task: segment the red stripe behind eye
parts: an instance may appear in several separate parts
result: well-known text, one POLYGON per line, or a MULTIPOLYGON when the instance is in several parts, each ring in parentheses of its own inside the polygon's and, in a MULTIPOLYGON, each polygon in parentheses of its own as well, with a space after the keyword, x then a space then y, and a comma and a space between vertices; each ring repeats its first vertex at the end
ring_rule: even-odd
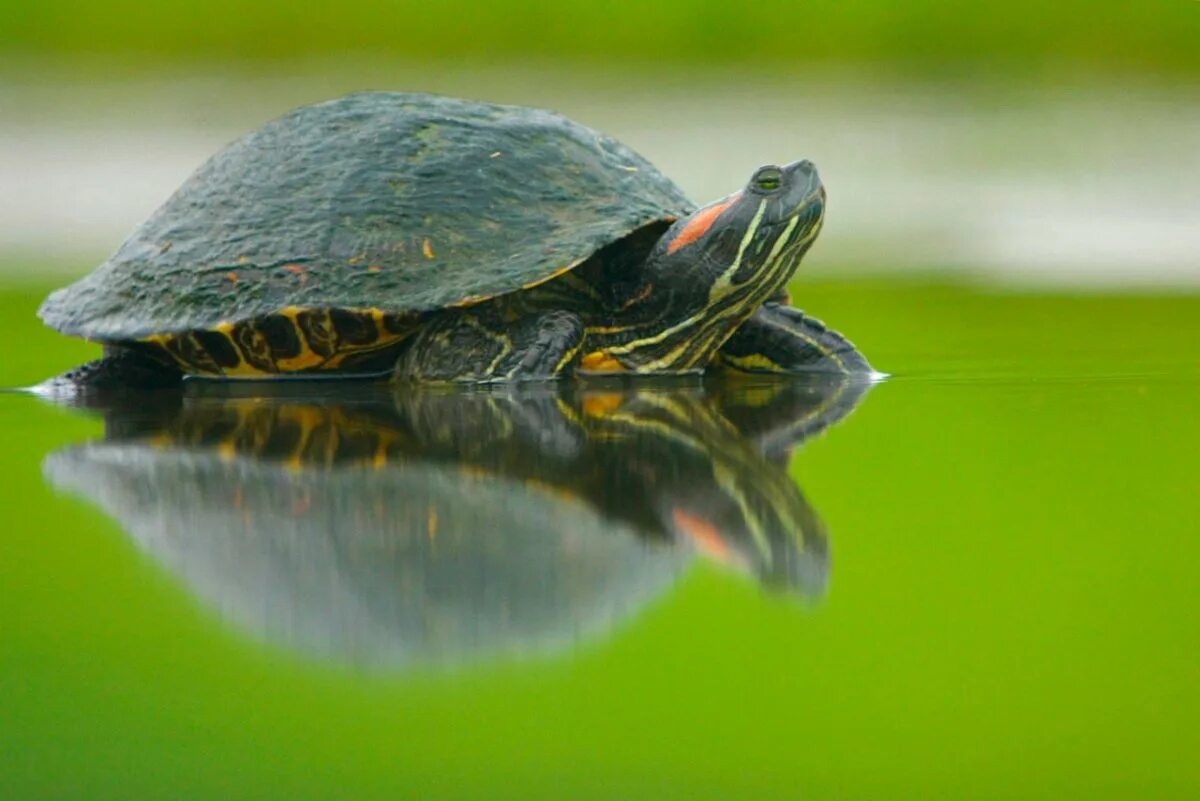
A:
POLYGON ((695 213, 688 222, 668 245, 668 254, 673 253, 682 247, 692 243, 704 235, 727 208, 728 208, 738 199, 739 195, 734 195, 726 200, 710 206, 695 213))

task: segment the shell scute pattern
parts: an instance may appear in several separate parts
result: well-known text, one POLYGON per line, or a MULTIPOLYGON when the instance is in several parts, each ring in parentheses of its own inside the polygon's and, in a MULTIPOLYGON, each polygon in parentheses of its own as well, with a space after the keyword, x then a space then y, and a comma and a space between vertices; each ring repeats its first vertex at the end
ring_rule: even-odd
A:
MULTIPOLYGON (((268 376, 274 374, 344 369, 353 364, 365 364, 363 356, 395 350, 415 331, 419 322, 416 316, 388 314, 378 309, 342 309, 324 310, 289 307, 277 313, 235 323, 222 323, 210 329, 173 334, 152 335, 139 341, 143 345, 156 349, 185 372, 215 376, 268 376)), ((388 361, 385 357, 381 363, 385 369, 388 361)))

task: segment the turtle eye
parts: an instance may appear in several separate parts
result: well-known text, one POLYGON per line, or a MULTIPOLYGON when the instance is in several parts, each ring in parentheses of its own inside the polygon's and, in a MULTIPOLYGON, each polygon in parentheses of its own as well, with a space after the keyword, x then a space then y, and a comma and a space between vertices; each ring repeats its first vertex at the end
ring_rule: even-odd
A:
POLYGON ((764 168, 757 173, 753 181, 755 188, 765 192, 772 192, 779 189, 781 185, 782 175, 781 171, 777 168, 764 168))

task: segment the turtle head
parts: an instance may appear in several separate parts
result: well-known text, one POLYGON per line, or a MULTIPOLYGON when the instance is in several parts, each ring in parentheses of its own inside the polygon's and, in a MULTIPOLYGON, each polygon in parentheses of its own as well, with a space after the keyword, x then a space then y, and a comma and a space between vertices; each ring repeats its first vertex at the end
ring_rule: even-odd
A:
POLYGON ((766 229, 778 232, 779 226, 786 226, 793 220, 799 219, 799 224, 792 231, 801 236, 809 232, 814 232, 822 219, 825 201, 825 190, 814 165, 809 160, 802 160, 782 167, 771 165, 760 167, 753 175, 741 195, 749 199, 752 206, 755 200, 765 205, 761 222, 766 229))
POLYGON ((818 233, 825 208, 825 191, 812 162, 800 161, 784 166, 767 165, 756 170, 743 190, 709 205, 678 223, 665 239, 666 255, 677 256, 681 262, 700 262, 709 269, 712 291, 719 296, 743 288, 752 289, 765 284, 773 285, 772 292, 789 279, 804 252, 818 233))
POLYGON ((743 190, 711 203, 673 224, 655 245, 645 263, 639 296, 658 302, 657 319, 671 322, 671 335, 632 342, 622 348, 624 369, 678 371, 702 368, 731 333, 766 300, 783 289, 821 228, 825 205, 825 190, 812 163, 805 160, 782 166, 767 165, 757 169, 743 190))
POLYGON ((782 284, 790 277, 803 253, 819 231, 825 207, 825 190, 812 163, 805 160, 782 166, 767 165, 757 169, 743 190, 709 204, 674 224, 659 242, 650 260, 660 279, 670 281, 672 276, 683 273, 694 279, 707 272, 711 289, 720 294, 742 287, 775 282, 782 284))

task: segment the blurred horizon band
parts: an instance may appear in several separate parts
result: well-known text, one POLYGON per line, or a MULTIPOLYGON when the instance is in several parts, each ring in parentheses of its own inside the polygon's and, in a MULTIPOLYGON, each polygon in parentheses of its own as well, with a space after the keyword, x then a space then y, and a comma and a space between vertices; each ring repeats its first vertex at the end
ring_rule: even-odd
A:
POLYGON ((267 0, 251 4, 222 0, 147 4, 130 0, 0 0, 0 61, 85 56, 133 67, 215 59, 229 63, 387 57, 416 60, 482 59, 502 63, 541 60, 597 66, 637 65, 652 82, 655 64, 729 66, 849 68, 897 77, 952 78, 965 72, 1051 81, 1078 74, 1180 77, 1200 74, 1200 2, 1155 0, 1135 6, 1115 0, 1063 0, 1053 3, 987 1, 953 8, 935 0, 841 2, 824 0, 788 5, 746 4, 731 15, 726 4, 711 0, 570 4, 517 0, 491 4, 453 0, 438 3, 345 1, 335 4, 298 4, 267 0))

